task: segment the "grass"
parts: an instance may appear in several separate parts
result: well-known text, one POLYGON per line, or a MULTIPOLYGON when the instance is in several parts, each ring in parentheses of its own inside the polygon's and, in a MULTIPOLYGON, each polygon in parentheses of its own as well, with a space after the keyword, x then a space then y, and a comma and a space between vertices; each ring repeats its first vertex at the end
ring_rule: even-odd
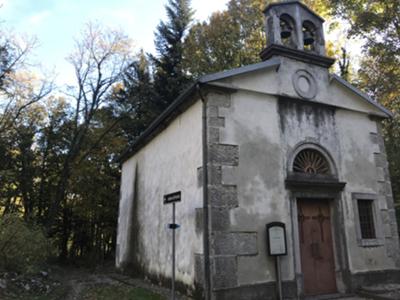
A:
MULTIPOLYGON (((81 293, 79 299, 84 300, 167 300, 160 295, 154 293, 142 288, 138 288, 126 285, 102 285, 98 284, 93 286, 85 288, 81 293)), ((65 287, 59 287, 52 292, 46 295, 19 294, 19 295, 0 295, 0 299, 5 300, 59 300, 66 299, 68 291, 65 287)))
POLYGON ((9 295, 0 294, 0 299, 5 300, 57 300, 66 299, 68 293, 68 289, 64 286, 59 286, 61 287, 58 287, 48 294, 37 295, 26 293, 21 293, 21 291, 15 293, 7 294, 9 295))
POLYGON ((125 285, 96 285, 85 289, 82 294, 82 300, 165 300, 165 298, 160 295, 151 292, 142 288, 138 288, 125 285))

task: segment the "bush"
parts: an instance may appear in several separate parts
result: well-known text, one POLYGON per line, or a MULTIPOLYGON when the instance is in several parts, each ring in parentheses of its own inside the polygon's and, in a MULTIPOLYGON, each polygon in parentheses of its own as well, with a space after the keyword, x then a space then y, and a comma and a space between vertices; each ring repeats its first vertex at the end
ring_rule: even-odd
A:
POLYGON ((0 269, 22 273, 30 273, 37 272, 45 263, 48 258, 51 254, 51 244, 43 232, 38 226, 26 223, 16 215, 7 215, 0 218, 0 269))

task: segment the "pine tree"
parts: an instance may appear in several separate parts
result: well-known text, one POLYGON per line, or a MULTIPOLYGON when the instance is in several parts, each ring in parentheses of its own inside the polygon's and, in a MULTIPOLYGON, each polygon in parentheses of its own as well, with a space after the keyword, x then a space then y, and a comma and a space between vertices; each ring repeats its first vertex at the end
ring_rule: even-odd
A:
POLYGON ((134 142, 160 112, 161 108, 157 106, 157 96, 154 90, 154 85, 150 68, 150 64, 142 49, 137 58, 129 66, 124 73, 123 84, 114 96, 116 103, 114 106, 114 114, 121 118, 120 126, 129 144, 130 143, 134 142))
POLYGON ((169 0, 168 4, 166 8, 168 19, 166 23, 161 21, 157 28, 155 35, 155 44, 158 56, 150 56, 155 68, 154 81, 155 90, 157 94, 160 108, 163 109, 169 105, 174 100, 190 81, 190 79, 183 69, 182 63, 183 59, 183 41, 191 22, 193 13, 190 7, 190 0, 169 0))

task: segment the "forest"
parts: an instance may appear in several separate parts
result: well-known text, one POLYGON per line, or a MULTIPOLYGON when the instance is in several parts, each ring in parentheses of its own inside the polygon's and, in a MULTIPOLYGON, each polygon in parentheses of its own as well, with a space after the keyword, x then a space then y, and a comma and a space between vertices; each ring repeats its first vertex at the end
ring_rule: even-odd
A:
MULTIPOLYGON (((154 35, 156 53, 152 54, 131 47, 129 37, 123 32, 99 23, 89 23, 83 28, 82 35, 76 39, 75 49, 67 59, 75 70, 75 84, 70 86, 57 86, 50 76, 38 77, 27 62, 35 46, 35 40, 26 39, 22 42, 1 29, 0 44, 0 269, 28 272, 51 256, 60 260, 99 264, 114 257, 118 212, 120 169, 119 157, 129 145, 133 144, 144 130, 189 84, 202 75, 260 62, 259 54, 265 46, 264 18, 262 11, 271 0, 229 0, 226 10, 213 13, 207 21, 194 21, 190 0, 169 0, 166 5, 166 19, 159 22, 154 35)), ((329 40, 328 55, 337 59, 331 71, 336 73, 391 110, 395 117, 384 122, 384 134, 395 202, 400 205, 400 52, 400 2, 396 0, 307 0, 303 2, 327 20, 326 33, 339 30, 342 34, 340 41, 329 40), (361 57, 355 58, 348 51, 354 38, 362 41, 361 57)))

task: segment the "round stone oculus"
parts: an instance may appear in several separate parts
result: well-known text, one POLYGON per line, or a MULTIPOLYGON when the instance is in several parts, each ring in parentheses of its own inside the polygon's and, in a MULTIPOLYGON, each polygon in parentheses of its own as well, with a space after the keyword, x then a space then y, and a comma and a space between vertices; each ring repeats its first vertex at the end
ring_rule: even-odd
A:
POLYGON ((298 95, 303 98, 308 99, 312 99, 316 96, 317 92, 317 86, 316 81, 312 74, 305 70, 298 70, 293 74, 292 81, 295 90, 298 95))

